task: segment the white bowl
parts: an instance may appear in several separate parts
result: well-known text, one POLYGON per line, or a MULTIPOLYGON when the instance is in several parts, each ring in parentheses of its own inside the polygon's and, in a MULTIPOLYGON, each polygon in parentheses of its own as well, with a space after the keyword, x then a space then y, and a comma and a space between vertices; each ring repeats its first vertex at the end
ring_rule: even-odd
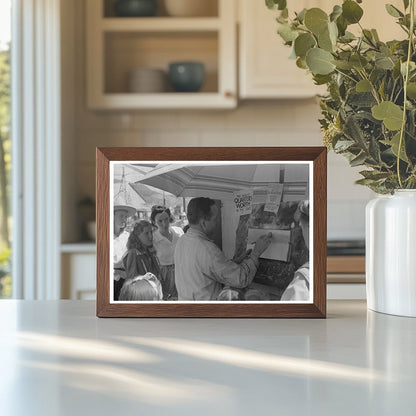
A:
POLYGON ((146 68, 137 68, 130 71, 128 81, 128 91, 134 93, 156 93, 165 92, 167 89, 167 75, 165 71, 160 69, 146 68))
POLYGON ((165 7, 168 15, 175 17, 190 17, 205 16, 209 17, 218 15, 218 4, 217 0, 165 0, 165 7))

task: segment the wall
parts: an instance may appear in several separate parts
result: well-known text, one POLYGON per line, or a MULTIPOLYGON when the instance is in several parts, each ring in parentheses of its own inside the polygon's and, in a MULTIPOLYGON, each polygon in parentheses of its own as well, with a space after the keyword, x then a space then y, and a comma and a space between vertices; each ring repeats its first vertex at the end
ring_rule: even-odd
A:
MULTIPOLYGON (((321 145, 321 135, 318 122, 320 115, 316 100, 254 101, 241 102, 236 110, 228 111, 147 111, 125 112, 95 112, 87 110, 85 104, 85 39, 84 4, 83 0, 74 0, 75 28, 64 27, 64 31, 74 30, 74 39, 66 41, 72 47, 63 49, 63 60, 69 67, 64 68, 64 90, 69 96, 62 99, 74 103, 74 111, 69 128, 71 132, 64 135, 66 143, 63 147, 64 189, 63 218, 74 212, 76 201, 85 196, 93 196, 95 192, 95 147, 114 146, 302 146, 321 145), (72 195, 72 200, 67 196, 68 192, 72 195)), ((358 169, 351 169, 344 159, 331 153, 328 160, 328 237, 333 238, 355 238, 364 236, 364 207, 368 199, 372 198, 372 193, 365 188, 354 185, 354 180, 358 179, 358 169)), ((73 232, 74 228, 67 225, 63 230, 63 241, 67 242, 78 238, 73 232)))

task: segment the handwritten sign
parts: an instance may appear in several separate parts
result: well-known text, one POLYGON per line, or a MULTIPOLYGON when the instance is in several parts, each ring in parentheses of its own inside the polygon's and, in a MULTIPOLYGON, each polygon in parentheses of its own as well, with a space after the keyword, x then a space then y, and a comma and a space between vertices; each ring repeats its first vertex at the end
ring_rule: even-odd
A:
POLYGON ((266 202, 264 209, 265 212, 272 212, 276 214, 278 212, 282 198, 283 190, 283 184, 273 183, 269 184, 267 193, 266 202))
POLYGON ((253 191, 252 189, 242 189, 244 190, 237 191, 233 193, 233 199, 236 212, 239 216, 250 214, 252 213, 253 191))

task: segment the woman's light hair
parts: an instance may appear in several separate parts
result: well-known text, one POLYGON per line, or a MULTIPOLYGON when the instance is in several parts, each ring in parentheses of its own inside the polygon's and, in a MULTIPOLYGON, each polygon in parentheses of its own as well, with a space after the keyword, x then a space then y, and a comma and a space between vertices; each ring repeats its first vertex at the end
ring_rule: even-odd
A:
POLYGON ((147 301, 162 300, 163 296, 162 291, 161 284, 154 274, 150 273, 146 273, 146 274, 142 276, 138 276, 132 279, 126 281, 123 286, 120 293, 119 300, 126 301, 147 301))

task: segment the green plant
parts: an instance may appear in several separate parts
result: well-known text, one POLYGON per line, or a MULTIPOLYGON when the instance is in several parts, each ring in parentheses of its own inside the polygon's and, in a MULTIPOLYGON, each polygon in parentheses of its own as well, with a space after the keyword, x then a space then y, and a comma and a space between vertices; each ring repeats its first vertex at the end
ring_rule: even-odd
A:
POLYGON ((356 182, 382 194, 391 193, 397 188, 416 189, 416 72, 414 40, 414 0, 403 0, 402 11, 390 4, 382 5, 403 30, 405 39, 381 42, 376 30, 363 28, 360 23, 363 13, 361 6, 362 0, 345 0, 339 5, 335 5, 329 14, 319 8, 304 9, 290 18, 286 0, 265 0, 268 8, 280 11, 278 21, 278 33, 287 45, 292 47, 297 66, 310 72, 316 84, 326 84, 328 94, 319 98, 323 117, 320 121, 325 145, 348 158, 351 166, 367 166, 360 174, 364 177, 356 182), (349 25, 357 25, 360 31, 358 36, 348 31, 349 25))
POLYGON ((11 250, 7 248, 2 248, 0 251, 0 298, 7 298, 11 297, 11 278, 10 274, 11 270, 10 262, 11 250))

